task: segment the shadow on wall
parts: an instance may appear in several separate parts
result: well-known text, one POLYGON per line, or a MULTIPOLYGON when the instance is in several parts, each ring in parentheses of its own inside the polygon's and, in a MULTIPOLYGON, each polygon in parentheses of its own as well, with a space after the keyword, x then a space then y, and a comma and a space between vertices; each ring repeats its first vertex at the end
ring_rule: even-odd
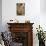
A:
POLYGON ((42 13, 46 13, 46 0, 40 0, 40 10, 42 13))
POLYGON ((1 15, 0 17, 0 32, 1 30, 1 15))
POLYGON ((0 0, 0 31, 3 31, 1 30, 2 26, 1 23, 2 25, 2 0, 0 0))

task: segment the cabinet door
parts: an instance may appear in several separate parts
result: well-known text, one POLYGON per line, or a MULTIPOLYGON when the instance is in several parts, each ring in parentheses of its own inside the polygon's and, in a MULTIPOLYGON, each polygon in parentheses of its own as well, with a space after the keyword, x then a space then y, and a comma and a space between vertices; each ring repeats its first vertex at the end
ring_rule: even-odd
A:
POLYGON ((12 36, 13 42, 20 44, 19 43, 21 44, 22 42, 22 46, 28 46, 28 32, 12 32, 12 36))

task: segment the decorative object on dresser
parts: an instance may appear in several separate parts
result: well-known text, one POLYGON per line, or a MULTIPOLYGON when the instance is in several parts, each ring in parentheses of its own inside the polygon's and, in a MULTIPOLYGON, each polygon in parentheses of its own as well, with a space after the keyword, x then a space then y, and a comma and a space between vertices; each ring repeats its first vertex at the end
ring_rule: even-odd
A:
POLYGON ((33 23, 6 23, 10 26, 8 27, 10 32, 11 32, 12 37, 12 41, 16 44, 14 45, 23 46, 33 46, 33 29, 32 31, 33 26, 32 28, 33 23))
POLYGON ((11 23, 18 23, 20 22, 16 19, 12 19, 8 22, 11 23))

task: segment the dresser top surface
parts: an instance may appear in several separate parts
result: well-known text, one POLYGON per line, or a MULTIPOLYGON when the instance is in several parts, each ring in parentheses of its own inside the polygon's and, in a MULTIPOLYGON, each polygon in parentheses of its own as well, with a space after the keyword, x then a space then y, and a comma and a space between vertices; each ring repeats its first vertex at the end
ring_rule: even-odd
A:
POLYGON ((6 23, 9 25, 13 25, 18 24, 18 25, 29 24, 33 25, 35 23, 6 23))

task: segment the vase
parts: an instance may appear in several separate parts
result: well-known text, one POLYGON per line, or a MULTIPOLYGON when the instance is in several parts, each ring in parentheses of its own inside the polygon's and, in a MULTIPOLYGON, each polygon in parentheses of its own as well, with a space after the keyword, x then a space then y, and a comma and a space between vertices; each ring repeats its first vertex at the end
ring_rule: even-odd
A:
POLYGON ((45 41, 41 40, 39 40, 39 46, 45 46, 45 41))

